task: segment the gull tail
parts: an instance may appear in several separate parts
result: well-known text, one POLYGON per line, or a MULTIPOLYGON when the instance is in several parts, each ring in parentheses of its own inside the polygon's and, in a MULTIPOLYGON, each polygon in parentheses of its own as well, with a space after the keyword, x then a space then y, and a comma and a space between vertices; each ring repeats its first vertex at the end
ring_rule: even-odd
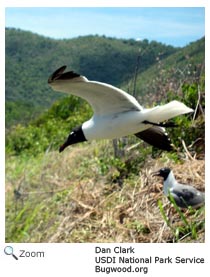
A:
POLYGON ((184 104, 178 101, 175 100, 161 106, 157 106, 153 108, 149 109, 145 109, 145 120, 150 122, 159 123, 177 116, 180 115, 192 112, 194 110, 188 107, 184 104))

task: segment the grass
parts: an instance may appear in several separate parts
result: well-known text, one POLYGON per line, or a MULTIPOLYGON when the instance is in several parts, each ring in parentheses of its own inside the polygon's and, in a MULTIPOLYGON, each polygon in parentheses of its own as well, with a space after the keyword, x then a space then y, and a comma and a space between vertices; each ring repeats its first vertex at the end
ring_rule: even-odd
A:
POLYGON ((198 238, 199 240, 200 231, 201 229, 201 233, 205 227, 204 214, 204 207, 199 208, 201 209, 196 210, 192 208, 189 207, 188 213, 185 212, 178 207, 175 202, 173 198, 169 196, 170 200, 174 207, 176 212, 179 217, 179 225, 173 224, 163 207, 161 200, 158 201, 158 205, 162 216, 166 224, 170 229, 174 237, 172 242, 179 242, 189 237, 191 239, 195 242, 198 238))
POLYGON ((153 158, 151 148, 140 146, 127 151, 125 160, 113 159, 113 149, 111 141, 100 141, 70 147, 61 154, 53 151, 40 155, 35 158, 23 157, 7 157, 6 162, 6 242, 13 242, 138 242, 204 242, 205 227, 204 222, 204 208, 199 210, 180 212, 174 208, 163 194, 161 180, 150 176, 152 172, 166 165, 173 169, 175 176, 183 182, 192 183, 199 189, 204 189, 204 160, 191 159, 183 153, 182 158, 164 153, 153 158), (167 214, 171 209, 170 216, 167 214))

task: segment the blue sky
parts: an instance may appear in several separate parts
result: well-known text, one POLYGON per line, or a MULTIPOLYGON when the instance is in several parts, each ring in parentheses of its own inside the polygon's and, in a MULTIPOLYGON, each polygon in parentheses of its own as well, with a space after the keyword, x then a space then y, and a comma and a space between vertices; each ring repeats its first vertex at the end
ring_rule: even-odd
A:
POLYGON ((72 38, 85 35, 96 34, 119 38, 126 38, 155 40, 167 44, 175 46, 184 46, 189 43, 198 39, 205 35, 205 8, 201 8, 197 7, 193 8, 143 8, 139 7, 135 8, 83 8, 6 8, 5 18, 6 20, 6 27, 13 27, 31 31, 38 34, 53 38, 72 38))

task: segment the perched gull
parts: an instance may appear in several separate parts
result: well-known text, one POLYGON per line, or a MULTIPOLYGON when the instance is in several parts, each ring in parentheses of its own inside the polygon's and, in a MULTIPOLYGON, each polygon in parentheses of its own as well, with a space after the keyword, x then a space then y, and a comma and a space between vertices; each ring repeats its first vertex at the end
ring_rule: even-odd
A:
POLYGON ((95 140, 96 139, 112 139, 133 134, 150 144, 161 149, 170 151, 172 148, 170 140, 163 127, 170 127, 174 124, 160 123, 164 121, 179 115, 192 112, 193 110, 182 103, 177 101, 172 101, 167 104, 160 106, 156 106, 149 109, 145 109, 139 104, 135 98, 122 90, 108 84, 95 81, 90 81, 85 77, 78 74, 72 71, 64 72, 67 66, 63 66, 58 69, 49 77, 48 82, 53 89, 53 90, 68 93, 85 99, 91 106, 94 112, 93 117, 79 126, 73 129, 64 143, 59 150, 61 152, 68 146, 79 142, 95 140))
POLYGON ((200 207, 200 206, 204 205, 205 201, 205 197, 204 193, 199 191, 195 188, 189 185, 185 185, 177 182, 171 169, 169 168, 162 168, 158 171, 153 173, 153 176, 160 176, 164 178, 163 186, 164 194, 167 196, 171 195, 175 201, 177 205, 178 206, 182 208, 186 208, 190 206, 194 208, 200 207))

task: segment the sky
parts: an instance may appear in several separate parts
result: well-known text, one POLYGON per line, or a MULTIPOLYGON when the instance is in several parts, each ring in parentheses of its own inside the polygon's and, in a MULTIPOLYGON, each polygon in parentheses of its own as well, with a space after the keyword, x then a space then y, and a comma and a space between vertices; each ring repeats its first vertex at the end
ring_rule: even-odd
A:
POLYGON ((205 35, 205 8, 199 7, 195 7, 163 8, 159 7, 153 8, 145 8, 139 7, 133 8, 129 7, 103 8, 82 7, 78 8, 51 8, 46 8, 42 7, 38 8, 11 8, 5 8, 5 23, 6 27, 12 27, 33 32, 48 37, 57 39, 70 38, 87 35, 103 35, 110 37, 140 40, 144 39, 153 40, 169 45, 183 47, 191 42, 201 38, 205 35))

